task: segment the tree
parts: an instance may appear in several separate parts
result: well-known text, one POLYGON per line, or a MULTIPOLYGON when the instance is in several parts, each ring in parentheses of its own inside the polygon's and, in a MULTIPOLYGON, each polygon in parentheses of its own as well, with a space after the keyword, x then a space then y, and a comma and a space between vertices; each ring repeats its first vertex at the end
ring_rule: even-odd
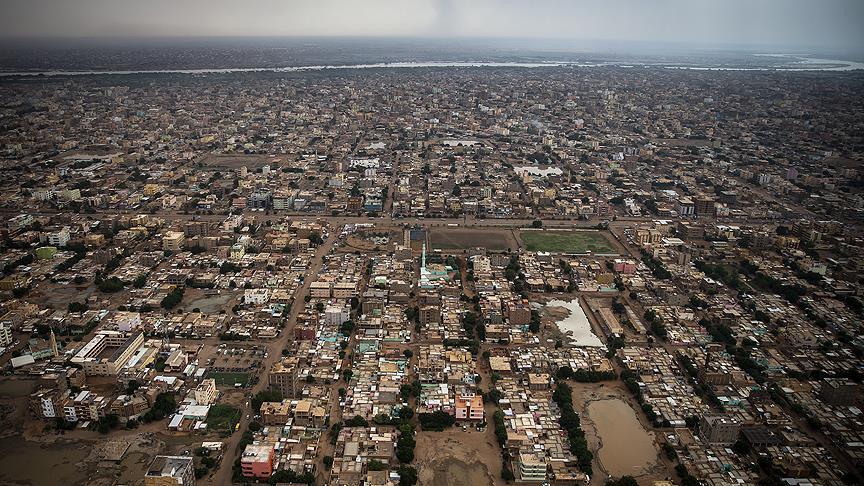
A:
POLYGON ((175 399, 173 395, 169 393, 160 393, 155 400, 152 408, 142 416, 143 421, 148 421, 160 420, 166 417, 175 411, 177 407, 175 399))
POLYGON ((314 475, 310 473, 297 474, 295 471, 288 469, 280 469, 272 474, 268 482, 272 485, 283 483, 298 483, 313 484, 315 480, 314 475))
POLYGON ((184 288, 180 286, 176 286, 169 294, 164 297, 160 303, 161 307, 167 310, 173 309, 175 307, 182 301, 184 293, 184 288))
POLYGON ((542 228, 543 224, 542 220, 538 219, 537 219, 532 222, 532 227, 535 228, 542 228))
POLYGON ((455 417, 445 412, 439 410, 431 413, 422 413, 417 416, 423 429, 424 430, 437 431, 441 431, 452 426, 455 422, 455 417))
POLYGON ((369 422, 365 418, 359 415, 355 415, 354 417, 350 419, 345 421, 344 424, 347 427, 369 427, 369 422))
POLYGON ((399 410, 398 414, 400 419, 403 420, 410 420, 414 415, 414 410, 409 407, 404 406, 399 409, 399 410))
POLYGON ((126 394, 128 395, 132 395, 140 386, 140 385, 137 380, 133 380, 135 379, 129 381, 126 390, 126 394))
POLYGON ((400 477, 399 486, 413 486, 417 483, 418 477, 417 470, 413 467, 404 465, 399 468, 398 472, 400 477))
POLYGON ((406 464, 412 462, 414 459, 414 451, 416 444, 414 437, 414 428, 412 424, 406 421, 399 426, 400 434, 396 446, 396 454, 397 458, 401 463, 406 464))
POLYGON ((86 303, 76 302, 70 302, 68 305, 68 311, 71 313, 81 313, 87 311, 89 307, 88 307, 86 303))
POLYGON ((606 482, 606 486, 638 486, 638 482, 631 476, 624 476, 616 480, 611 480, 611 479, 606 482))

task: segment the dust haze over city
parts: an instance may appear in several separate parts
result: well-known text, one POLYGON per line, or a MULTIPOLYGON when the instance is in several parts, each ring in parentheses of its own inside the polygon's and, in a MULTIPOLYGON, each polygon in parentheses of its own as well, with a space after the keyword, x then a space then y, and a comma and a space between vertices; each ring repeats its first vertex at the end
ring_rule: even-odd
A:
POLYGON ((613 0, 609 1, 301 0, 0 0, 0 485, 181 485, 306 484, 344 486, 482 485, 831 486, 863 484, 864 464, 864 3, 854 0, 613 0))

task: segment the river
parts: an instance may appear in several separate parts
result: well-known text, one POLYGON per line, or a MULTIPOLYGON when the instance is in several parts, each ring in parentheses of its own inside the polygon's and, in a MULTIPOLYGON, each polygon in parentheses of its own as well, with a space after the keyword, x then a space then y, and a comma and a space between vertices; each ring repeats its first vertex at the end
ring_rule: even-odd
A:
POLYGON ((779 54, 773 56, 788 59, 788 63, 780 65, 751 67, 741 66, 716 66, 700 64, 688 64, 684 65, 657 63, 583 62, 563 61, 529 62, 441 61, 411 62, 394 62, 363 64, 319 65, 275 67, 183 69, 143 70, 65 71, 61 70, 0 72, 0 77, 25 76, 41 76, 45 77, 60 76, 130 75, 167 74, 184 74, 195 75, 268 72, 296 72, 334 70, 436 68, 571 68, 616 67, 626 68, 643 67, 690 70, 745 71, 845 71, 864 70, 864 63, 859 62, 816 58, 806 56, 779 54))

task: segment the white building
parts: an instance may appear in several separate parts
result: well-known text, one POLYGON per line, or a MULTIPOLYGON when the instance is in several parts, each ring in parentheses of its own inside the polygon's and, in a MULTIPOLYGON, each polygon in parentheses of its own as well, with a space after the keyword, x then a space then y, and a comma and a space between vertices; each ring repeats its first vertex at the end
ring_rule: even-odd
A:
POLYGON ((246 289, 244 292, 244 303, 247 304, 262 305, 268 302, 270 295, 269 289, 246 289))
POLYGON ((214 403, 218 396, 218 391, 216 385, 215 379, 210 378, 202 381, 200 385, 193 391, 193 395, 196 402, 200 405, 210 405, 214 403))
POLYGON ((45 394, 38 397, 40 409, 41 409, 41 416, 46 419, 57 418, 57 413, 52 396, 49 394, 45 394))
POLYGON ((68 243, 70 239, 70 230, 68 226, 64 226, 61 230, 54 232, 48 234, 48 243, 50 246, 61 247, 65 247, 68 243))
POLYGON ((144 341, 144 333, 138 332, 129 334, 117 331, 104 330, 97 333, 91 340, 78 350, 76 354, 70 361, 82 366, 86 376, 112 376, 116 375, 142 345, 144 341))
POLYGON ((13 338, 12 337, 11 327, 6 324, 0 324, 0 346, 5 347, 9 346, 12 342, 13 338))
POLYGON ((331 306, 326 308, 325 313, 325 323, 329 326, 340 325, 349 319, 350 315, 350 307, 341 307, 331 306))

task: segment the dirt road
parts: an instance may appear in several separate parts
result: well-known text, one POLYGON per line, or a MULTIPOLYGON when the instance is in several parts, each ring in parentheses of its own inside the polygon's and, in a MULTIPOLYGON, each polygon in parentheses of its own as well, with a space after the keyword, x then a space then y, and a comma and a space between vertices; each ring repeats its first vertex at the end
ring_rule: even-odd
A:
POLYGON ((247 429, 252 416, 257 412, 251 409, 251 397, 267 387, 266 374, 275 362, 281 358, 281 352, 293 338, 293 334, 299 312, 305 305, 305 298, 308 294, 311 283, 320 271, 323 263, 323 257, 331 251, 339 232, 333 229, 323 244, 318 247, 306 273, 303 284, 298 290, 285 326, 282 330, 278 338, 267 345, 268 358, 264 360, 257 373, 260 380, 249 390, 248 398, 243 407, 239 428, 223 443, 224 457, 217 470, 212 477, 212 484, 231 484, 232 468, 235 460, 241 451, 237 450, 243 432, 247 429))

